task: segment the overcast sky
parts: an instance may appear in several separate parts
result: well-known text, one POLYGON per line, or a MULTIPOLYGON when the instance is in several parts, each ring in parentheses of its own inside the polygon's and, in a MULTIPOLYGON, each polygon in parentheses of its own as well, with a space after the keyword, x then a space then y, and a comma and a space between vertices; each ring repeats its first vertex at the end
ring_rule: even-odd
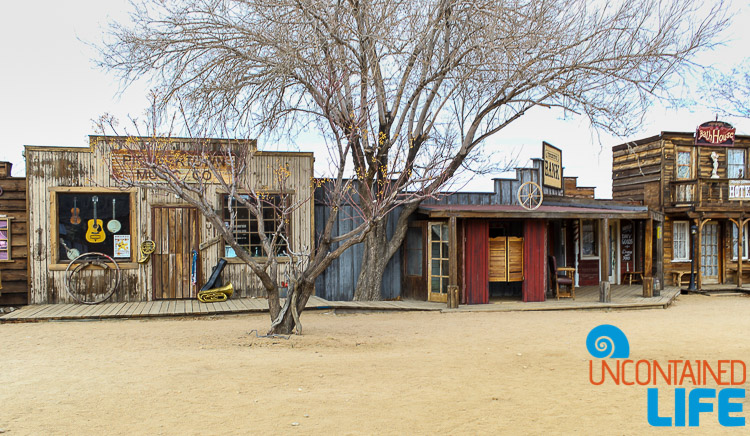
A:
MULTIPOLYGON (((92 120, 107 112, 123 119, 130 115, 139 116, 148 105, 146 97, 148 84, 139 83, 123 91, 119 82, 113 74, 97 69, 90 60, 96 55, 94 50, 81 41, 99 42, 107 21, 126 19, 130 6, 125 0, 108 0, 34 1, 5 1, 0 19, 0 49, 2 53, 0 68, 0 159, 14 162, 13 176, 23 176, 22 145, 88 146, 87 135, 94 133, 92 120)), ((636 134, 627 138, 598 137, 591 132, 587 124, 576 116, 564 117, 560 112, 541 108, 534 110, 490 140, 488 147, 503 153, 519 155, 521 164, 527 164, 530 157, 541 157, 542 141, 546 141, 562 149, 566 176, 578 176, 580 186, 595 186, 597 198, 611 197, 611 147, 616 144, 657 134, 661 131, 694 131, 696 126, 715 117, 715 113, 700 105, 676 110, 655 106, 636 134)), ((750 33, 746 23, 750 22, 750 8, 747 1, 734 0, 732 12, 733 27, 723 36, 728 44, 700 57, 700 62, 726 69, 750 55, 750 33)), ((319 145, 299 141, 293 146, 285 144, 263 144, 262 137, 259 146, 263 149, 297 149, 305 151, 319 151, 319 145)), ((738 134, 750 134, 750 120, 722 118, 736 125, 738 134)), ((475 180, 469 187, 474 190, 492 190, 489 175, 486 180, 475 180)), ((674 91, 678 95, 690 94, 694 90, 680 89, 674 91)), ((317 153, 319 164, 326 158, 325 153, 317 153)))

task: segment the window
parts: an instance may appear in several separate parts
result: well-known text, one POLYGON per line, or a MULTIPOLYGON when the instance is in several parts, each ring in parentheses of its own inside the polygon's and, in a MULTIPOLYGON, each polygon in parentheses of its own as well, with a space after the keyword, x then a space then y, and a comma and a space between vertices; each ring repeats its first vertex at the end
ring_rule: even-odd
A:
MULTIPOLYGON (((738 251, 738 244, 739 233, 738 228, 736 224, 732 223, 731 246, 732 259, 736 260, 738 251)), ((744 259, 748 259, 748 233, 750 229, 749 223, 747 223, 743 226, 742 257, 744 259)))
POLYGON ((691 178, 691 152, 687 151, 677 151, 677 179, 687 179, 691 178))
POLYGON ((67 263, 84 253, 93 252, 103 253, 117 260, 132 260, 133 252, 131 248, 131 194, 123 193, 80 191, 82 192, 57 192, 57 215, 54 219, 57 223, 57 248, 56 259, 57 263, 67 263))
POLYGON ((0 217, 0 261, 11 261, 11 219, 13 218, 2 216, 4 217, 0 217))
MULTIPOLYGON (((676 179, 688 179, 692 178, 692 170, 691 172, 692 164, 692 153, 689 151, 677 151, 676 175, 676 179)), ((690 202, 693 198, 693 184, 679 184, 677 187, 677 201, 684 202, 690 202)))
POLYGON ((406 275, 413 276, 423 276, 423 242, 422 227, 409 227, 407 231, 405 248, 406 250, 406 275))
POLYGON ((581 220, 581 257, 598 257, 598 222, 595 220, 581 220))
POLYGON ((689 230, 689 223, 686 221, 675 221, 673 224, 673 261, 690 261, 689 240, 690 235, 689 230))
POLYGON ((745 149, 731 149, 727 151, 727 170, 729 179, 741 179, 745 178, 745 149))
MULTIPOLYGON (((253 215, 248 208, 232 198, 225 195, 222 200, 223 208, 223 219, 225 224, 229 229, 232 225, 232 213, 236 214, 234 220, 233 235, 237 243, 245 249, 251 256, 260 257, 265 257, 258 231, 258 218, 253 215)), ((262 203, 262 218, 265 233, 268 238, 272 238, 281 223, 280 209, 283 200, 281 195, 280 194, 266 195, 262 203)), ((275 245, 275 254, 282 256, 287 256, 287 245, 285 240, 279 236, 275 245)), ((236 257, 236 253, 229 245, 225 245, 225 257, 236 257)), ((288 238, 289 228, 287 224, 284 227, 283 236, 288 238)), ((247 194, 243 198, 250 198, 247 194)))

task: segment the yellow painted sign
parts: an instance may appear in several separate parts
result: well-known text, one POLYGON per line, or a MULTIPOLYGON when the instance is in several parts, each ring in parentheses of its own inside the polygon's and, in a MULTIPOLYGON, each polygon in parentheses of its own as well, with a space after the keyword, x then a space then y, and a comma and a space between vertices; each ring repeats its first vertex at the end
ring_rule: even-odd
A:
POLYGON ((551 188, 562 189, 562 154, 561 150, 543 141, 543 185, 551 188))
POLYGON ((150 152, 127 150, 112 150, 111 155, 111 168, 114 176, 132 180, 156 182, 164 181, 148 166, 153 165, 159 167, 162 171, 166 170, 172 173, 176 178, 189 182, 217 183, 218 179, 210 168, 208 162, 216 169, 218 174, 226 181, 231 181, 232 163, 235 155, 223 153, 206 153, 176 150, 162 150, 150 152))

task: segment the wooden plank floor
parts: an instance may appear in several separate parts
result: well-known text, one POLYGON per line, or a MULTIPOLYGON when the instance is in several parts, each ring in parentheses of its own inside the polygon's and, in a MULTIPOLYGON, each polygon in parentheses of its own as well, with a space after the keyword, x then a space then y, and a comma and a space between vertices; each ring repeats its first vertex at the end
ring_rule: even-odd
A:
MULTIPOLYGON (((617 309, 630 308, 660 308, 669 306, 681 291, 676 287, 666 287, 659 297, 643 298, 641 285, 613 285, 612 290, 612 303, 599 303, 599 292, 598 285, 576 288, 576 299, 549 300, 545 302, 525 303, 516 299, 493 299, 490 304, 470 305, 463 305, 456 309, 447 309, 444 303, 420 301, 375 301, 371 302, 349 301, 328 301, 315 296, 311 297, 307 304, 307 309, 332 310, 424 311, 441 311, 446 312, 463 311, 528 311, 551 310, 617 309)), ((26 322, 55 320, 111 319, 232 314, 268 312, 268 304, 266 299, 258 298, 246 298, 242 299, 232 299, 219 303, 204 303, 194 300, 168 300, 144 302, 112 303, 104 303, 97 305, 63 304, 30 305, 0 317, 0 322, 26 322)))

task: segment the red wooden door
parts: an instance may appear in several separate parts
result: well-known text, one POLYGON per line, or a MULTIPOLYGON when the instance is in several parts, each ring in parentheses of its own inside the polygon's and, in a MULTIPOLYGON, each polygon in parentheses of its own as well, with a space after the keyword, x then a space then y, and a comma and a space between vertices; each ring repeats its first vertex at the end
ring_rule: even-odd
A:
MULTIPOLYGON (((155 250, 152 256, 153 286, 153 299, 180 299, 195 298, 197 294, 197 285, 192 283, 191 277, 193 270, 193 250, 199 252, 199 218, 198 209, 191 207, 152 207, 152 232, 155 244, 155 250)), ((195 265, 200 276, 200 257, 195 265)), ((196 282, 201 283, 199 275, 196 282)))
POLYGON ((522 288, 523 301, 528 302, 538 302, 545 301, 547 270, 547 249, 546 245, 547 239, 547 225, 545 220, 526 220, 524 223, 524 255, 523 260, 524 268, 524 278, 522 288))
POLYGON ((465 298, 464 304, 487 304, 489 301, 489 228, 488 221, 484 220, 467 220, 466 225, 465 276, 465 290, 464 294, 465 298))

